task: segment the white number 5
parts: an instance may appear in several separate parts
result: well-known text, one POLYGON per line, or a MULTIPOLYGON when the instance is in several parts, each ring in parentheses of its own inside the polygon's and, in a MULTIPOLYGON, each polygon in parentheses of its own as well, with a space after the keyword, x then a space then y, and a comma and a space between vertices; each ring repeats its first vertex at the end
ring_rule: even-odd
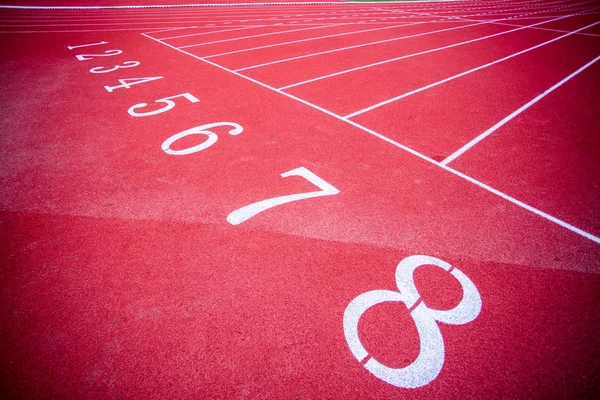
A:
POLYGON ((168 111, 175 107, 175 102, 171 100, 179 97, 183 97, 193 103, 201 101, 189 93, 185 93, 177 95, 160 99, 155 101, 157 103, 165 103, 165 106, 156 110, 145 112, 136 112, 135 110, 140 108, 144 108, 149 105, 146 103, 141 103, 131 106, 128 110, 129 115, 136 117, 143 117, 155 115, 168 111))
POLYGON ((338 194, 339 190, 304 167, 300 167, 280 174, 283 177, 296 176, 300 176, 306 179, 320 189, 319 191, 308 192, 282 196, 268 199, 247 205, 230 213, 227 218, 228 222, 233 225, 237 225, 268 209, 284 204, 300 200, 318 197, 338 194))

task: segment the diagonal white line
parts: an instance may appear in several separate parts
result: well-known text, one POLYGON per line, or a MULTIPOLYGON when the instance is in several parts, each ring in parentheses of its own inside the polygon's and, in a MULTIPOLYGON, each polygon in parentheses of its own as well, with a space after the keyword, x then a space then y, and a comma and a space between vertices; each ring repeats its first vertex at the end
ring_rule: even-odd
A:
POLYGON ((387 29, 391 29, 406 26, 411 24, 402 23, 402 24, 389 26, 355 31, 336 34, 327 35, 284 42, 244 49, 203 56, 203 58, 209 58, 249 51, 260 49, 275 47, 291 44, 317 40, 334 37, 344 36, 367 32, 369 32, 387 29))
MULTIPOLYGON (((423 36, 453 30, 461 29, 488 23, 486 22, 482 22, 480 23, 468 24, 456 27, 448 28, 410 35, 378 41, 365 43, 357 45, 339 48, 325 51, 298 56, 251 66, 234 70, 237 72, 285 62, 331 53, 341 51, 384 43, 400 40, 423 36)), ((418 23, 403 25, 404 26, 411 26, 429 23, 427 22, 418 22, 418 23)))
MULTIPOLYGON (((408 58, 443 50, 491 38, 518 31, 539 25, 559 20, 571 16, 569 15, 546 21, 540 22, 526 26, 521 27, 478 38, 472 39, 465 41, 420 52, 394 58, 349 69, 329 74, 281 87, 279 89, 283 90, 309 83, 348 73, 388 63, 397 61, 408 58)), ((481 22, 482 25, 488 22, 481 22)))
POLYGON ((148 38, 194 58, 245 79, 289 98, 293 99, 310 107, 318 110, 337 119, 345 122, 372 135, 416 156, 421 159, 441 168, 448 172, 468 181, 485 190, 564 228, 568 230, 584 237, 596 243, 600 244, 600 238, 542 211, 504 193, 465 174, 430 158, 406 146, 355 122, 295 96, 229 69, 213 62, 180 49, 147 35, 141 34, 148 38))
POLYGON ((297 29, 282 31, 268 33, 255 35, 246 36, 233 38, 214 41, 184 46, 180 47, 181 49, 206 45, 211 44, 240 40, 258 37, 269 36, 288 33, 307 30, 316 29, 328 28, 328 27, 344 25, 352 25, 348 23, 343 24, 329 25, 320 25, 313 27, 297 29))
POLYGON ((190 34, 175 36, 160 39, 163 40, 168 40, 187 37, 197 36, 210 34, 226 32, 234 31, 239 30, 250 29, 268 26, 269 25, 249 25, 241 28, 237 28, 214 31, 190 34))
POLYGON ((192 28, 196 28, 196 26, 186 26, 188 27, 183 27, 171 28, 163 29, 155 31, 147 32, 145 33, 151 34, 165 32, 169 31, 185 29, 192 28))
POLYGON ((580 68, 527 103, 509 115, 487 130, 472 140, 455 152, 442 161, 440 164, 447 165, 470 149, 478 143, 507 123, 523 112, 553 91, 592 65, 600 59, 600 56, 597 57, 580 68))
POLYGON ((403 94, 376 104, 358 111, 352 113, 345 116, 345 118, 352 118, 356 116, 380 107, 387 104, 391 103, 423 91, 450 81, 472 73, 488 67, 502 62, 557 41, 564 38, 575 34, 580 31, 587 29, 596 25, 600 24, 600 21, 599 21, 586 26, 558 37, 510 55, 494 61, 455 75, 403 94))

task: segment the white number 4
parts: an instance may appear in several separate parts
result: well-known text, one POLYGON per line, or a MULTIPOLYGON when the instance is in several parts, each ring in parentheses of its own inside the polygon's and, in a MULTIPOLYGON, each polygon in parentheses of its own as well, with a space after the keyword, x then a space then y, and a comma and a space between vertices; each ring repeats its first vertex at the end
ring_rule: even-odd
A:
POLYGON ((282 177, 297 176, 301 176, 319 188, 319 191, 308 192, 282 196, 268 199, 247 205, 230 213, 227 218, 228 222, 233 225, 238 225, 260 213, 274 207, 292 202, 316 197, 327 196, 338 194, 339 190, 304 167, 300 167, 280 174, 282 177))
POLYGON ((131 106, 128 110, 129 115, 136 117, 143 117, 155 115, 168 111, 175 107, 175 102, 171 100, 179 97, 183 97, 193 103, 201 102, 197 98, 189 93, 185 93, 177 95, 160 99, 155 101, 157 103, 165 103, 165 106, 156 110, 145 112, 137 112, 136 109, 144 108, 149 105, 146 103, 141 103, 131 106))

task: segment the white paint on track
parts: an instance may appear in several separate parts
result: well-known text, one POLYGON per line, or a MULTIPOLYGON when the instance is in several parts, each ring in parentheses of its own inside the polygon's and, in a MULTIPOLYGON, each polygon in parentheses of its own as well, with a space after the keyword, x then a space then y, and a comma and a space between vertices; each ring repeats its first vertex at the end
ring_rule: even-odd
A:
POLYGON ((576 30, 547 41, 502 58, 494 61, 463 72, 433 83, 414 90, 376 104, 349 114, 344 117, 346 118, 351 118, 383 106, 429 89, 448 82, 500 63, 552 43, 575 34, 576 33, 600 24, 600 21, 598 21, 576 30))
POLYGON ((189 37, 204 35, 220 33, 240 30, 251 29, 269 26, 270 25, 248 25, 250 26, 239 28, 229 29, 214 31, 189 34, 188 34, 163 38, 160 40, 168 40, 189 37))
POLYGON ((282 46, 292 44, 329 38, 336 37, 352 35, 361 33, 377 31, 381 30, 398 28, 406 26, 411 25, 410 23, 404 23, 402 24, 394 25, 383 27, 374 28, 363 30, 354 31, 335 34, 302 39, 297 40, 266 45, 232 51, 214 54, 208 56, 204 56, 204 58, 209 58, 238 53, 250 51, 267 48, 282 46))
MULTIPOLYGON (((483 23, 467 24, 461 26, 437 30, 394 38, 370 42, 352 46, 345 47, 298 56, 274 61, 238 69, 235 71, 237 72, 266 66, 291 61, 316 56, 326 54, 358 48, 379 44, 400 40, 423 36, 448 31, 466 28, 483 24, 483 23)), ((412 26, 430 23, 428 22, 417 22, 419 23, 408 24, 402 26, 412 26)))
MULTIPOLYGON (((317 81, 368 68, 402 60, 404 59, 431 53, 456 47, 484 40, 522 30, 535 26, 560 20, 570 16, 563 16, 565 17, 560 17, 553 20, 545 21, 493 34, 477 38, 440 47, 419 52, 393 58, 341 71, 306 80, 278 88, 281 90, 285 90, 294 87, 317 81)), ((360 114, 364 110, 359 110, 356 115, 360 114)), ((488 22, 480 22, 480 24, 485 24, 488 22)))
MULTIPOLYGON (((208 7, 230 7, 261 6, 313 5, 344 5, 348 6, 350 4, 343 1, 334 2, 318 1, 312 2, 278 2, 256 3, 235 3, 205 4, 201 3, 193 4, 179 4, 169 5, 167 4, 153 5, 92 6, 35 6, 13 5, 0 5, 0 9, 40 10, 96 10, 119 9, 141 9, 164 8, 185 8, 208 7)), ((369 5, 376 4, 414 4, 414 1, 383 1, 379 2, 373 1, 353 1, 352 4, 365 4, 369 5)), ((437 3, 442 2, 463 1, 461 0, 427 0, 427 2, 437 3)))
POLYGON ((215 63, 178 48, 146 34, 142 33, 142 35, 148 38, 182 53, 218 68, 289 98, 299 102, 349 124, 396 147, 401 149, 423 160, 467 181, 519 207, 531 212, 540 217, 558 225, 572 232, 588 239, 596 243, 600 244, 600 238, 538 209, 500 191, 461 172, 430 158, 423 154, 418 152, 411 148, 368 128, 353 121, 293 95, 268 85, 215 63))
MULTIPOLYGON (((280 31, 254 35, 232 38, 201 43, 183 46, 181 48, 199 47, 200 46, 219 43, 235 41, 258 37, 271 36, 275 35, 295 32, 309 30, 328 28, 333 26, 352 25, 350 24, 337 24, 335 25, 320 25, 307 28, 296 29, 280 31)), ((268 25, 271 26, 278 26, 276 25, 268 25)))
POLYGON ((442 165, 447 165, 470 149, 478 143, 496 131, 510 121, 535 104, 546 96, 583 71, 595 63, 600 60, 600 56, 598 56, 583 66, 533 99, 509 115, 487 130, 456 151, 441 162, 442 165))

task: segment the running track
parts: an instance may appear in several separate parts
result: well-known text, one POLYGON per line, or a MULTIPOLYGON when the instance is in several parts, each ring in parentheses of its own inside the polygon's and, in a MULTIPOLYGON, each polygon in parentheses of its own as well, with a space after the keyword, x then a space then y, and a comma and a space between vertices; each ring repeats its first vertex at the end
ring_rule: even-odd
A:
POLYGON ((598 102, 600 75, 600 2, 583 0, 459 1, 455 2, 271 4, 176 7, 147 7, 154 2, 107 2, 105 8, 73 7, 98 3, 39 1, 29 8, 9 6, 0 9, 2 123, 1 147, 0 392, 3 398, 90 399, 310 398, 315 399, 592 398, 600 389, 600 147, 598 102))

